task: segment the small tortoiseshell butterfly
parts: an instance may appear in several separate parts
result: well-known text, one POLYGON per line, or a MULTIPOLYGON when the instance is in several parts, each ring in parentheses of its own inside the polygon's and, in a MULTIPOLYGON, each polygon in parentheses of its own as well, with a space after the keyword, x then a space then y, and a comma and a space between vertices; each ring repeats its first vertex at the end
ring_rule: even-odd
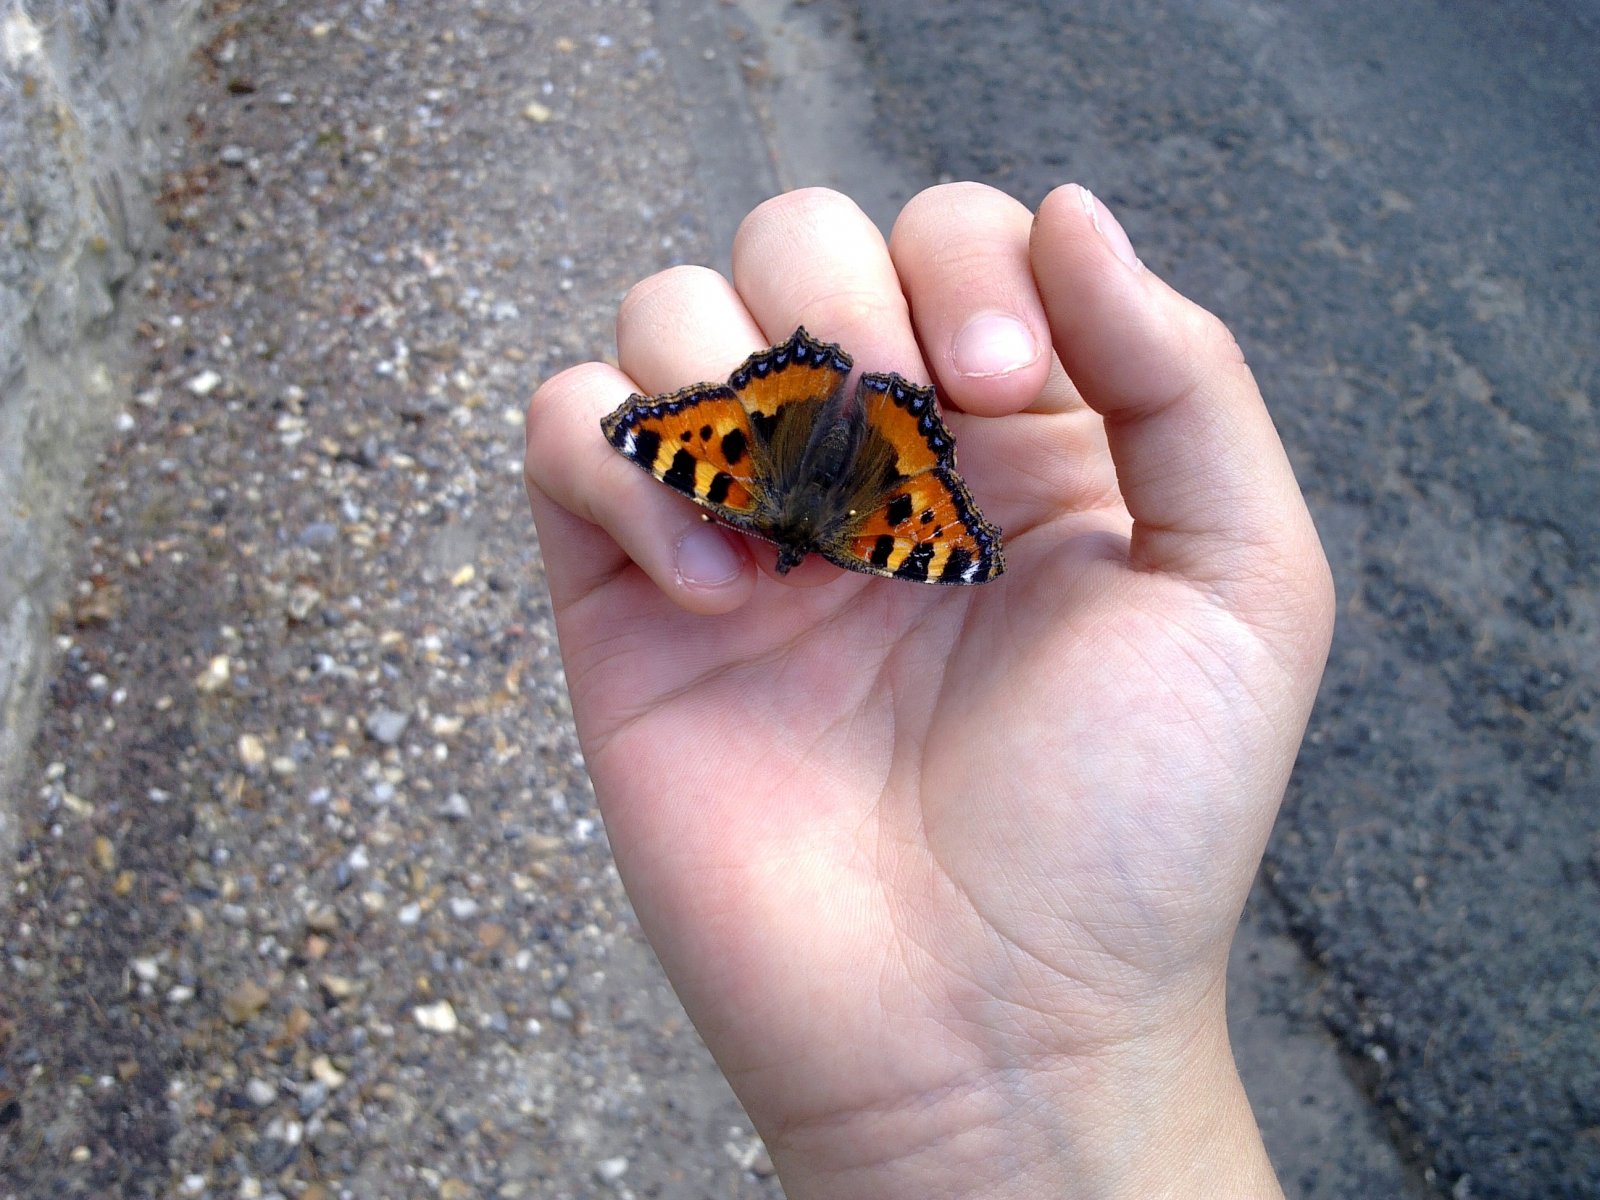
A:
POLYGON ((624 456, 738 529, 779 546, 776 570, 783 575, 812 551, 851 571, 926 583, 961 585, 987 582, 1005 569, 999 530, 982 518, 955 466, 955 441, 939 416, 933 388, 914 385, 895 373, 863 374, 852 394, 844 389, 853 361, 838 345, 819 342, 800 328, 785 342, 753 355, 723 384, 699 384, 653 398, 634 394, 600 423, 607 440, 624 456))

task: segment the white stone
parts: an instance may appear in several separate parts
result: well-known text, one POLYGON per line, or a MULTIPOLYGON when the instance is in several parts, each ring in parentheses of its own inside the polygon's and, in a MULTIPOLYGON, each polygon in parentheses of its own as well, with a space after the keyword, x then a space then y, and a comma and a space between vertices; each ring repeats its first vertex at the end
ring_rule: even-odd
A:
POLYGON ((417 1025, 427 1031, 448 1034, 456 1032, 459 1027, 459 1021, 453 1008, 447 1000, 442 1000, 433 1004, 417 1006, 413 1010, 413 1016, 417 1025))

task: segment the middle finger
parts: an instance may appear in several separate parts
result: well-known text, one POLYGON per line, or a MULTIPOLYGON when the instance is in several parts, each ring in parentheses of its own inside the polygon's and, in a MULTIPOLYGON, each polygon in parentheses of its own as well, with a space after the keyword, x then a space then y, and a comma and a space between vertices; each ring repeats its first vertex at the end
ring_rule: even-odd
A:
POLYGON ((783 340, 800 324, 821 341, 839 343, 862 371, 896 371, 919 384, 930 381, 912 327, 908 306, 883 236, 861 209, 841 193, 810 187, 781 195, 760 205, 743 222, 735 238, 732 255, 734 284, 770 344, 783 340))

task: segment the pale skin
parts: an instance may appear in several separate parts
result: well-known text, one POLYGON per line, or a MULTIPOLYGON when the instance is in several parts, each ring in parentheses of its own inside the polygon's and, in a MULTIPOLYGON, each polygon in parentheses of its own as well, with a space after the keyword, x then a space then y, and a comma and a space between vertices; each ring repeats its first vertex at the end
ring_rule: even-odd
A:
POLYGON ((675 268, 636 285, 618 313, 618 368, 590 362, 541 386, 527 417, 527 481, 580 736, 620 872, 647 936, 770 1151, 789 1198, 1280 1197, 1234 1064, 1224 1022, 1224 972, 1230 942, 1300 741, 1330 642, 1334 603, 1326 558, 1251 371, 1223 325, 1141 266, 1111 213, 1077 186, 1056 189, 1034 214, 999 192, 966 183, 930 189, 906 205, 887 243, 848 198, 818 188, 785 194, 754 210, 736 236, 732 283, 707 270, 675 268), (719 378, 799 325, 848 349, 858 366, 937 383, 963 472, 983 513, 1005 530, 1006 575, 981 587, 934 587, 846 573, 814 557, 780 580, 773 548, 716 525, 606 445, 598 421, 626 397, 719 378))

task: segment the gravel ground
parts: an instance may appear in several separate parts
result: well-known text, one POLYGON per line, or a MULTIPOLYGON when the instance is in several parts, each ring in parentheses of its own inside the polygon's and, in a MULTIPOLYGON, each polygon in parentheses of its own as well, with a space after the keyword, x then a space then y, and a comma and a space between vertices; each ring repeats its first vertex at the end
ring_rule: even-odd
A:
POLYGON ((615 301, 640 273, 710 254, 650 13, 643 3, 230 3, 198 70, 189 144, 177 148, 164 200, 171 240, 147 277, 127 411, 86 501, 70 599, 58 617, 59 668, 39 742, 14 892, 0 916, 0 1196, 775 1197, 770 1163, 644 947, 611 863, 570 721, 539 561, 520 490, 521 407, 540 377, 609 349, 615 301))

